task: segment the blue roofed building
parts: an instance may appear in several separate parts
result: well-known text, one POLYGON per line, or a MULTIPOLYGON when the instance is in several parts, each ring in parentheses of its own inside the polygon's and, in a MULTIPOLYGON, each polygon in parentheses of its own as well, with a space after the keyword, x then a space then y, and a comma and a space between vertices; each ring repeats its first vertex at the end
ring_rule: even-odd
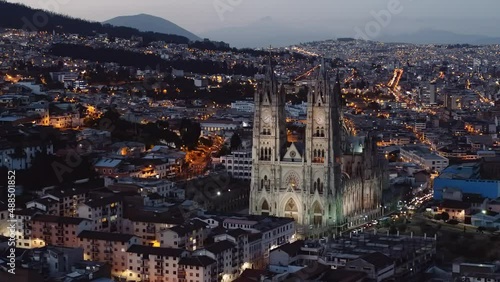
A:
POLYGON ((467 164, 454 165, 450 166, 443 170, 439 176, 434 179, 434 200, 443 200, 443 193, 450 189, 459 190, 463 193, 474 194, 478 194, 485 198, 495 199, 500 197, 500 180, 483 178, 481 174, 481 167, 480 163, 465 163, 467 164))

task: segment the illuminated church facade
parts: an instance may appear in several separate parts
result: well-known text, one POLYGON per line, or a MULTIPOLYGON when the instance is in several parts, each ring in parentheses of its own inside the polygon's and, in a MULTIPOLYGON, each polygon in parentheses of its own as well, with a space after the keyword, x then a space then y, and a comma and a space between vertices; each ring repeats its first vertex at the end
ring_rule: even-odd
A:
POLYGON ((299 228, 310 228, 317 227, 343 229, 363 220, 367 220, 380 215, 384 174, 376 155, 377 151, 375 139, 371 136, 354 136, 344 123, 341 101, 341 87, 338 75, 335 82, 330 79, 326 66, 323 62, 307 98, 307 118, 304 142, 290 143, 287 139, 285 108, 285 91, 283 86, 279 86, 272 67, 268 65, 265 78, 256 92, 253 131, 252 172, 250 195, 250 214, 267 215, 294 218, 299 228))

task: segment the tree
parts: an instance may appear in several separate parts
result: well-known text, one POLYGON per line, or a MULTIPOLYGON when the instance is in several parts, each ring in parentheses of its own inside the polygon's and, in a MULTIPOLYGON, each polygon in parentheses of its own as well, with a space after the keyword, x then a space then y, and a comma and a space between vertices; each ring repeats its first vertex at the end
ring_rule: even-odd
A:
POLYGON ((201 127, 199 123, 193 122, 191 120, 187 119, 183 119, 180 124, 180 128, 179 130, 181 134, 181 138, 183 145, 184 145, 190 149, 192 149, 196 148, 199 139, 201 135, 201 127))
POLYGON ((227 155, 231 153, 230 149, 226 146, 222 146, 222 147, 218 153, 217 154, 218 157, 227 155))
POLYGON ((199 140, 201 144, 205 146, 210 147, 213 145, 213 141, 211 139, 203 137, 202 136, 199 140))
POLYGON ((435 214, 434 216, 434 220, 441 220, 442 218, 442 214, 435 214))
POLYGON ((450 217, 448 213, 444 212, 442 213, 441 214, 441 218, 444 222, 445 221, 449 220, 450 217))
POLYGON ((234 133, 231 138, 230 142, 230 146, 231 150, 236 150, 241 146, 242 142, 240 136, 236 133, 234 133))

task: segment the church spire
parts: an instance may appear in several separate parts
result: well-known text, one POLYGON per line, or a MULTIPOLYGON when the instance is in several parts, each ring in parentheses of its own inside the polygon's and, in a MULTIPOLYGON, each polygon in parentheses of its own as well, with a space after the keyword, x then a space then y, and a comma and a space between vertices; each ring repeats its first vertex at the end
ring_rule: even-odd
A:
POLYGON ((313 99, 313 104, 319 106, 323 104, 328 102, 328 96, 331 88, 330 87, 330 80, 328 76, 328 72, 326 63, 324 58, 322 58, 319 66, 319 70, 317 71, 317 75, 315 91, 313 99))
POLYGON ((325 81, 328 81, 328 78, 326 64, 324 56, 321 60, 319 75, 319 79, 321 79, 325 81))
POLYGON ((272 59, 271 54, 270 54, 267 60, 267 64, 265 67, 265 75, 262 87, 263 87, 262 95, 261 99, 259 99, 261 103, 265 104, 269 104, 274 103, 272 102, 276 100, 276 95, 278 91, 277 85, 277 81, 275 76, 274 71, 272 64, 272 59))

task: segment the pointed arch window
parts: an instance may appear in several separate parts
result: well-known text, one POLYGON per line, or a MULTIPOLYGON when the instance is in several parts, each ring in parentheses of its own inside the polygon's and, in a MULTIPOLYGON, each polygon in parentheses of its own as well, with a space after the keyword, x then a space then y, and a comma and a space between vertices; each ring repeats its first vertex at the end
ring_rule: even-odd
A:
POLYGON ((284 211, 285 217, 292 218, 296 221, 298 221, 298 207, 294 200, 291 198, 290 198, 285 205, 285 207, 284 211))

